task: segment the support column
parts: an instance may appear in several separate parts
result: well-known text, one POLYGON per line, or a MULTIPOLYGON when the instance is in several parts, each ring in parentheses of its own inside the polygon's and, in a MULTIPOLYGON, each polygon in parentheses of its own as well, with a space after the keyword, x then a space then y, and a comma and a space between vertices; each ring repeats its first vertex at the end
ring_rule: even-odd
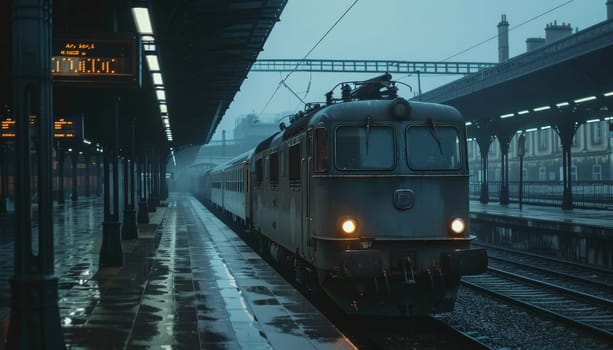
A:
POLYGON ((500 204, 509 204, 509 195, 508 178, 509 170, 508 157, 510 141, 515 133, 511 130, 504 129, 500 127, 497 131, 497 137, 499 142, 501 153, 501 184, 499 196, 500 200, 500 204))
POLYGON ((133 143, 132 159, 130 162, 129 176, 130 188, 130 200, 131 206, 133 210, 136 210, 136 204, 135 200, 136 198, 137 186, 135 177, 136 177, 135 171, 136 155, 134 149, 134 145, 133 143))
POLYGON ((0 183, 0 214, 7 214, 6 198, 7 200, 7 191, 8 185, 5 186, 5 182, 8 183, 8 171, 6 164, 8 161, 5 150, 6 146, 3 141, 0 147, 0 170, 1 174, 0 183))
POLYGON ((581 124, 573 117, 572 113, 569 113, 568 118, 562 118, 553 126, 560 139, 562 147, 563 175, 562 209, 567 210, 573 210, 572 187, 572 166, 571 151, 573 139, 577 130, 581 124))
POLYGON ((166 200, 168 197, 168 185, 166 177, 166 168, 168 156, 163 158, 160 158, 160 168, 159 166, 160 172, 160 200, 166 200))
POLYGON ((133 185, 134 184, 130 185, 130 164, 134 162, 129 160, 126 156, 124 159, 124 184, 123 188, 124 196, 124 221, 122 229, 122 240, 137 239, 138 237, 138 231, 136 219, 136 212, 134 208, 134 196, 130 196, 129 194, 132 190, 133 185))
POLYGON ((145 167, 142 161, 138 163, 137 168, 138 176, 139 202, 138 208, 137 221, 140 224, 149 224, 149 217, 147 205, 146 181, 145 172, 145 167))
POLYGON ((129 157, 132 159, 128 159, 128 154, 124 159, 124 201, 125 205, 124 212, 124 223, 122 233, 122 237, 124 240, 129 239, 138 239, 138 230, 136 216, 134 190, 135 192, 134 183, 134 173, 135 137, 136 119, 133 117, 131 125, 131 141, 129 147, 129 157))
MULTIPOLYGON (((9 165, 13 164, 13 152, 6 152, 9 148, 9 146, 5 144, 2 150, 5 152, 5 156, 4 160, 1 165, 3 174, 5 174, 2 179, 2 191, 4 194, 4 198, 5 203, 9 199, 11 195, 9 191, 9 180, 8 182, 9 174, 9 165)), ((7 210, 8 212, 8 207, 7 210)))
POLYGON ((90 172, 91 166, 91 155, 89 154, 84 154, 85 170, 85 179, 86 184, 85 189, 85 194, 83 194, 87 197, 91 197, 91 176, 90 172))
POLYGON ((118 172, 118 154, 117 156, 118 142, 119 98, 114 98, 111 102, 114 106, 113 116, 114 120, 110 131, 111 137, 110 147, 106 147, 103 152, 104 166, 104 211, 103 236, 100 254, 100 267, 123 266, 124 261, 120 235, 119 209, 118 172), (110 167, 112 163, 112 175, 110 167), (112 189, 111 186, 111 175, 112 177, 112 189), (113 197, 111 203, 111 192, 113 197))
POLYGON ((96 158, 96 194, 97 196, 101 196, 102 192, 103 174, 102 176, 103 159, 103 155, 99 153, 97 153, 96 158))
POLYGON ((150 150, 150 155, 148 165, 148 170, 149 178, 148 185, 149 189, 148 208, 149 212, 155 212, 158 204, 157 202, 156 181, 156 160, 155 151, 152 146, 150 150))
POLYGON ((62 205, 65 203, 64 192, 64 171, 65 155, 65 151, 62 145, 58 140, 56 151, 57 163, 58 182, 57 195, 56 193, 57 198, 56 199, 58 204, 62 205))
POLYGON ((481 185, 480 202, 486 205, 489 201, 488 173, 488 158, 489 148, 493 137, 489 134, 485 135, 480 135, 476 137, 477 144, 478 144, 481 156, 482 175, 481 178, 481 185))
POLYGON ((53 100, 51 70, 51 14, 52 8, 50 0, 12 0, 12 85, 14 112, 16 123, 16 190, 14 275, 11 279, 11 308, 7 344, 8 349, 63 349, 65 345, 59 316, 57 278, 54 273, 52 182, 52 146, 53 100), (36 175, 38 192, 38 232, 32 232, 32 175, 36 175), (33 142, 30 137, 30 126, 29 119, 32 114, 38 117, 35 127, 38 139, 33 142), (36 173, 32 173, 31 148, 34 144, 37 157, 36 173), (33 239, 37 239, 38 255, 33 253, 33 239))
POLYGON ((74 202, 78 200, 77 178, 77 167, 79 152, 75 149, 73 149, 73 151, 71 155, 72 171, 72 186, 71 193, 72 191, 71 198, 73 202, 74 202))

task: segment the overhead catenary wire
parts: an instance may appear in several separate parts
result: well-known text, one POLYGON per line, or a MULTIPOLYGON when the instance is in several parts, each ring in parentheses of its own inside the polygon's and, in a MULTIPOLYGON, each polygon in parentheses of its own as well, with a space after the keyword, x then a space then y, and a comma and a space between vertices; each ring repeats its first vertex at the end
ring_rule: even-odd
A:
POLYGON ((304 102, 298 95, 293 92, 286 83, 286 81, 293 72, 295 72, 299 65, 300 61, 305 60, 337 25, 357 3, 360 0, 354 0, 353 2, 344 12, 333 24, 322 36, 316 43, 305 55, 301 60, 296 63, 296 65, 279 83, 273 93, 264 106, 259 114, 262 115, 282 85, 289 89, 303 104, 304 102))
MULTIPOLYGON (((552 8, 523 22, 519 24, 509 28, 509 32, 515 29, 533 21, 562 7, 571 3, 575 0, 569 0, 556 6, 552 8)), ((450 56, 444 59, 440 60, 440 62, 446 61, 459 55, 471 50, 497 38, 498 34, 495 35, 480 42, 469 47, 450 56)))

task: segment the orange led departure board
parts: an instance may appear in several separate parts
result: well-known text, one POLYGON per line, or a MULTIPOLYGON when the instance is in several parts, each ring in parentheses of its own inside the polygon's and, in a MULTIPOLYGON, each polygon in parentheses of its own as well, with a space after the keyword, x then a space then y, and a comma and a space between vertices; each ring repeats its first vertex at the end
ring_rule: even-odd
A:
POLYGON ((54 130, 53 130, 55 138, 83 138, 83 116, 63 116, 57 118, 54 122, 54 130))
POLYGON ((72 38, 64 36, 53 38, 53 52, 51 60, 51 72, 55 83, 69 83, 118 86, 123 85, 136 87, 140 86, 141 75, 140 52, 140 43, 138 37, 133 34, 121 35, 112 33, 111 36, 103 38, 99 37, 93 38, 72 38))
MULTIPOLYGON (((2 116, 0 119, 0 138, 16 138, 16 123, 15 119, 11 116, 2 116)), ((31 127, 35 125, 37 117, 33 115, 29 115, 29 123, 31 127)))
MULTIPOLYGON (((59 139, 76 139, 74 138, 82 139, 84 134, 83 125, 83 116, 61 116, 54 119, 53 130, 54 138, 59 139)), ((0 138, 16 138, 16 122, 12 116, 4 116, 0 118, 0 138)), ((37 116, 30 116, 30 121, 29 122, 32 127, 36 124, 37 116)), ((34 136, 36 135, 36 129, 32 128, 31 131, 34 136)))
POLYGON ((1 134, 0 134, 2 138, 13 138, 16 136, 15 131, 15 121, 12 117, 8 116, 3 118, 2 117, 1 124, 1 134))

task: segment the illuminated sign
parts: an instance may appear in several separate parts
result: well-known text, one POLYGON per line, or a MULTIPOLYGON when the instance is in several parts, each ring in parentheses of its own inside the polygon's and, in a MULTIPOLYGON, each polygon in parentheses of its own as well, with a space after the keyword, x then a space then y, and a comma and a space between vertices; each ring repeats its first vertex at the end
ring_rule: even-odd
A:
MULTIPOLYGON (((64 116, 62 117, 58 117, 54 122, 53 128, 54 138, 60 139, 73 138, 77 138, 82 139, 84 134, 83 129, 83 116, 64 116)), ((16 122, 12 116, 5 116, 0 119, 0 138, 16 138, 16 122)), ((35 125, 37 118, 36 116, 30 116, 30 120, 29 122, 31 126, 35 125)), ((32 135, 36 137, 36 132, 35 128, 31 128, 32 135)))
POLYGON ((141 70, 140 45, 138 37, 132 34, 126 35, 112 34, 108 37, 102 38, 79 38, 59 37, 53 38, 53 51, 51 61, 51 72, 55 83, 70 83, 100 85, 123 86, 121 85, 136 87, 140 86, 141 80, 141 70))
MULTIPOLYGON (((5 138, 16 138, 16 122, 12 116, 3 116, 0 120, 0 137, 5 138)), ((36 116, 32 115, 29 118, 29 123, 31 127, 35 125, 36 120, 36 116)))
POLYGON ((1 123, 1 132, 0 136, 3 138, 14 138, 16 134, 15 133, 15 121, 12 117, 8 116, 2 118, 1 123))
POLYGON ((55 138, 83 138, 83 116, 62 116, 64 117, 59 117, 54 121, 54 125, 53 130, 55 138))

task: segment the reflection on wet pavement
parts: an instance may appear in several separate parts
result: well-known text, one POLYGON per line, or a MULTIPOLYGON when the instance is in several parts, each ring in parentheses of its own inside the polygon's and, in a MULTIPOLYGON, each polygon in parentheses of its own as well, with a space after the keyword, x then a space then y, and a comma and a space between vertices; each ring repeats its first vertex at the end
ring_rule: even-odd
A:
MULTIPOLYGON (((354 348, 351 344, 309 303, 264 262, 231 231, 190 196, 174 196, 167 207, 160 207, 152 214, 149 225, 139 225, 139 240, 122 241, 125 263, 124 267, 99 269, 98 264, 103 222, 102 201, 98 199, 80 199, 74 206, 56 207, 54 219, 55 273, 59 280, 58 290, 60 314, 67 349, 283 349, 292 348, 299 349, 354 348)), ((6 225, 0 226, 0 319, 8 320, 10 296, 8 280, 13 275, 13 235, 6 225)))

